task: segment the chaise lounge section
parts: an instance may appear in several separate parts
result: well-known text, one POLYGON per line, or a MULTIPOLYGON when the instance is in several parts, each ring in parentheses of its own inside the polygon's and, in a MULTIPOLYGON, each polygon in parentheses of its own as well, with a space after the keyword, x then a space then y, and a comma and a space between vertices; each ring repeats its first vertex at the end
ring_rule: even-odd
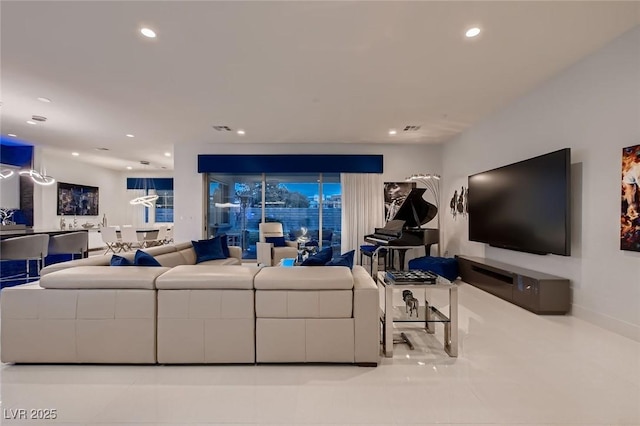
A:
POLYGON ((354 363, 366 365, 377 365, 379 354, 379 307, 377 286, 363 267, 356 265, 352 270, 339 266, 312 266, 289 268, 263 268, 255 278, 256 322, 256 362, 261 363, 354 363))

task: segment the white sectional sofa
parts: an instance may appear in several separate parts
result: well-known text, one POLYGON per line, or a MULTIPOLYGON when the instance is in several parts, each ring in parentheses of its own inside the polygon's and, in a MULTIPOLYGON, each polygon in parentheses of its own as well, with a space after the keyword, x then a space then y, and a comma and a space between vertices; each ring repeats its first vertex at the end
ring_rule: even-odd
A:
POLYGON ((353 271, 345 267, 274 267, 260 268, 241 265, 239 247, 229 247, 231 258, 195 264, 195 253, 190 243, 146 249, 163 267, 123 266, 108 266, 111 256, 99 256, 44 267, 40 282, 3 289, 0 295, 1 327, 0 358, 2 362, 21 363, 81 363, 192 364, 290 362, 332 362, 376 365, 379 358, 379 310, 377 285, 361 266, 355 266, 353 271))

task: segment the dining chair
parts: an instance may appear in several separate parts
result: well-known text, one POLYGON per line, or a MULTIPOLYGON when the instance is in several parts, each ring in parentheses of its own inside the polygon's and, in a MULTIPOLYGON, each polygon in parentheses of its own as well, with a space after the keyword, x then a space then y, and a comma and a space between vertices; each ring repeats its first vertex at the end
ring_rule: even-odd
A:
POLYGON ((110 251, 114 253, 114 254, 122 251, 122 245, 120 240, 117 234, 116 226, 110 226, 108 227, 102 227, 100 231, 102 240, 106 244, 107 248, 104 254, 106 254, 110 251))
POLYGON ((146 232, 144 241, 145 243, 145 247, 159 246, 164 244, 167 236, 167 232, 168 226, 166 225, 161 225, 157 230, 150 232, 146 232))
POLYGON ((132 250, 135 248, 143 248, 144 244, 139 238, 135 228, 129 225, 130 226, 122 226, 120 231, 121 235, 121 244, 124 251, 132 250))

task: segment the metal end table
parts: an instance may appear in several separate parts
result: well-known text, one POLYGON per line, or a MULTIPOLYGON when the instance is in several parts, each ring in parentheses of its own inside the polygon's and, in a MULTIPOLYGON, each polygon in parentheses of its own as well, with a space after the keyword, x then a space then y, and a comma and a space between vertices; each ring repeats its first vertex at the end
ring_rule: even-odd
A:
MULTIPOLYGON (((435 323, 442 323, 444 327, 444 350, 450 357, 457 357, 458 353, 458 285, 441 277, 437 278, 435 285, 422 282, 396 282, 388 278, 385 272, 378 272, 377 281, 379 288, 383 288, 385 293, 384 302, 384 311, 380 317, 383 324, 383 346, 385 357, 393 357, 393 326, 394 322, 424 322, 427 333, 431 334, 435 333, 435 323), (410 315, 405 311, 405 307, 393 307, 393 290, 411 290, 416 288, 423 289, 441 289, 448 290, 449 300, 449 310, 447 316, 429 303, 426 292, 423 305, 418 308, 417 315, 410 315)), ((406 336, 401 336, 404 338, 400 342, 412 345, 406 336)))

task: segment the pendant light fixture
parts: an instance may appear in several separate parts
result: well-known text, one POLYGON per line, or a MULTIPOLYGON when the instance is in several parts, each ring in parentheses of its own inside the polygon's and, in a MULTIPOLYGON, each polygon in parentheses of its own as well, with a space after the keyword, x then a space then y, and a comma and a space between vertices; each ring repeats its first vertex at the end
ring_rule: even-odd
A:
MULTIPOLYGON (((21 170, 18 175, 25 176, 29 176, 35 184, 46 186, 51 185, 57 181, 52 177, 47 175, 45 169, 43 168, 39 171, 34 169, 34 157, 32 154, 31 161, 31 168, 27 170, 21 170)), ((37 123, 42 123, 46 122, 47 118, 43 116, 33 115, 31 120, 27 121, 31 124, 37 125, 37 123)))

